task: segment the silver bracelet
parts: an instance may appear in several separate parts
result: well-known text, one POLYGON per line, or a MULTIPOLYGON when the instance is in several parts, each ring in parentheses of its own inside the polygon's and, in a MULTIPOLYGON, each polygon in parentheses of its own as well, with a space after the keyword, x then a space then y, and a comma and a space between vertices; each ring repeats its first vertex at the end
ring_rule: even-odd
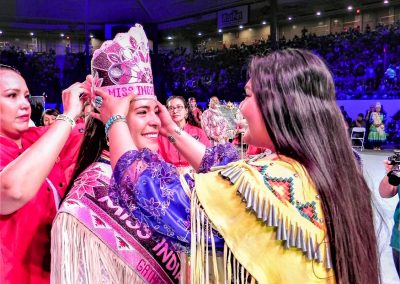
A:
MULTIPOLYGON (((167 137, 170 142, 172 143, 176 143, 176 138, 174 136, 170 135, 167 137)), ((174 130, 174 132, 175 132, 179 135, 183 134, 182 133, 182 129, 178 127, 177 126, 174 130)))
POLYGON ((71 125, 71 128, 74 128, 76 124, 74 120, 68 116, 64 114, 61 114, 57 116, 56 119, 57 120, 61 120, 67 122, 71 125))

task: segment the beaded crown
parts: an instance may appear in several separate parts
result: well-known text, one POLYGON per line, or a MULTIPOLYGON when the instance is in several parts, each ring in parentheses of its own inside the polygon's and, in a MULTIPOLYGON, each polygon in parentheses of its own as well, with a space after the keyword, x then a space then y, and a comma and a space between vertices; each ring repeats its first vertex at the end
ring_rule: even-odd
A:
POLYGON ((142 97, 146 97, 155 98, 152 72, 149 51, 148 40, 143 28, 140 24, 137 24, 126 33, 118 33, 113 40, 105 41, 98 50, 95 51, 91 63, 91 73, 94 79, 95 86, 103 88, 108 94, 117 97, 123 97, 132 94, 142 97))

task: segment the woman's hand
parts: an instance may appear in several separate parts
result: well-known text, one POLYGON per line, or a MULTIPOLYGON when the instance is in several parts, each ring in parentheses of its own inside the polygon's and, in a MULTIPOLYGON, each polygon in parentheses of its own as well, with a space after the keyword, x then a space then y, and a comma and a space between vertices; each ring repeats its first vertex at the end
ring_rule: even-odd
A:
POLYGON ((86 84, 77 82, 72 85, 68 88, 62 92, 62 97, 64 110, 64 114, 68 116, 73 119, 77 118, 80 114, 82 110, 83 106, 83 102, 82 97, 86 97, 90 95, 90 90, 88 86, 86 84))
POLYGON ((101 88, 94 88, 94 95, 101 97, 102 101, 101 105, 99 109, 100 113, 96 113, 92 112, 92 116, 106 124, 110 117, 114 115, 121 115, 126 117, 128 113, 130 105, 134 95, 129 95, 125 97, 115 97, 109 94, 101 88))
MULTIPOLYGON (((392 186, 394 185, 389 184, 387 175, 385 175, 381 181, 379 187, 379 192, 382 198, 390 198, 396 195, 397 193, 397 186, 392 186)), ((386 173, 386 174, 391 171, 393 167, 388 160, 384 160, 384 165, 386 173)))
POLYGON ((161 121, 160 134, 164 136, 168 136, 171 132, 173 132, 177 125, 172 119, 169 112, 164 105, 157 101, 158 107, 158 111, 159 109, 158 115, 161 121))
POLYGON ((391 171, 393 167, 388 160, 384 160, 384 165, 386 173, 386 174, 390 172, 391 171))

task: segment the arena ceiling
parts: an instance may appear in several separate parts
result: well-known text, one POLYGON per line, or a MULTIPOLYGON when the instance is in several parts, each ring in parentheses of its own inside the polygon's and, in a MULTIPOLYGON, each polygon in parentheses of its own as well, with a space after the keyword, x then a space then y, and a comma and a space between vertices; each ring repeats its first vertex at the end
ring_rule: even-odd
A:
MULTIPOLYGON (((0 29, 23 29, 32 28, 54 30, 67 29, 81 29, 85 23, 95 27, 96 25, 101 26, 106 23, 115 24, 132 24, 138 22, 144 24, 156 24, 159 30, 187 30, 188 33, 202 30, 206 33, 216 31, 216 12, 225 9, 243 5, 249 5, 249 24, 259 23, 263 21, 270 21, 271 5, 269 0, 140 0, 1 0, 0 19, 0 29)), ((323 15, 332 15, 346 12, 347 6, 352 5, 355 9, 371 9, 383 6, 383 0, 277 0, 278 4, 277 16, 279 21, 286 21, 288 16, 305 19, 315 17, 316 11, 321 11, 323 15)), ((400 5, 400 0, 391 0, 389 5, 400 5)))

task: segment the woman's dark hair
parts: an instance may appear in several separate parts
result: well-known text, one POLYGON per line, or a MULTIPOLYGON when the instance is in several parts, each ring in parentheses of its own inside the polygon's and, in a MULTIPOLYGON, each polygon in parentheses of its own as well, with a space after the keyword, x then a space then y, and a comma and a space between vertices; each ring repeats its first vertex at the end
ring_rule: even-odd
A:
POLYGON ((253 91, 262 114, 266 128, 278 154, 284 155, 302 163, 316 187, 322 202, 335 277, 338 283, 376 283, 380 281, 376 235, 373 222, 373 211, 371 201, 371 192, 354 158, 344 125, 343 117, 336 103, 334 82, 331 73, 320 58, 308 51, 295 49, 274 52, 265 57, 254 57, 250 64, 249 74, 253 91))
POLYGON ((47 114, 45 115, 51 115, 56 116, 60 114, 59 110, 57 109, 46 109, 43 114, 43 115, 47 114))
POLYGON ((11 66, 3 64, 0 64, 0 70, 7 70, 12 71, 20 75, 22 74, 15 68, 11 66))
POLYGON ((90 116, 86 124, 85 131, 83 139, 78 156, 75 170, 61 202, 65 199, 72 187, 74 182, 83 171, 99 158, 103 150, 107 150, 109 149, 106 138, 104 124, 100 121, 90 116))

